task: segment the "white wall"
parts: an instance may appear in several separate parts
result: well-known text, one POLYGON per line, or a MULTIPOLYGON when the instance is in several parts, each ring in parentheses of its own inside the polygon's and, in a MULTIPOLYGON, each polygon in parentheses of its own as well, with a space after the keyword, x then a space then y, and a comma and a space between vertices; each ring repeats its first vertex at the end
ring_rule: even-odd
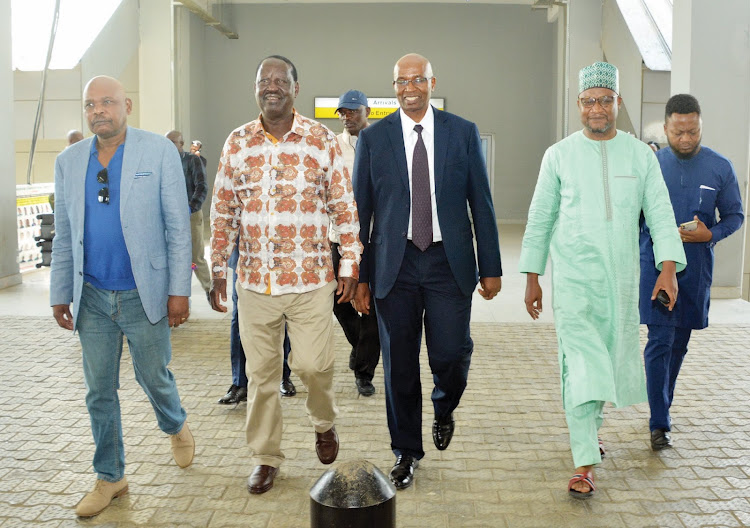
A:
POLYGON ((632 132, 638 137, 641 137, 641 115, 643 63, 640 53, 621 12, 615 0, 606 0, 603 5, 602 20, 602 48, 607 61, 616 66, 619 71, 620 92, 630 123, 630 130, 624 127, 624 121, 618 117, 618 128, 632 132))
MULTIPOLYGON (((16 205, 15 192, 7 192, 14 188, 15 157, 7 156, 0 156, 0 289, 20 283, 21 279, 19 268, 16 258, 18 246, 17 240, 16 205)), ((14 90, 11 63, 11 53, 10 2, 0 2, 0 148, 5 152, 12 152, 14 145, 14 133, 13 96, 14 90)))
MULTIPOLYGON (((750 100, 747 88, 750 84, 750 3, 746 0, 713 0, 709 2, 684 0, 674 4, 673 59, 671 93, 692 93, 701 103, 703 122, 703 144, 716 150, 730 159, 734 164, 747 215, 748 201, 747 185, 750 178, 750 100)), ((748 284, 750 280, 750 234, 746 221, 741 230, 718 244, 715 251, 714 286, 712 294, 724 297, 739 297, 744 276, 744 298, 748 299, 748 284)))
MULTIPOLYGON (((138 91, 137 53, 138 45, 138 0, 124 0, 76 67, 70 70, 52 70, 48 71, 44 108, 32 171, 32 183, 52 182, 54 178, 54 162, 57 155, 66 145, 65 137, 68 130, 78 129, 89 135, 82 111, 81 99, 84 86, 91 77, 98 75, 109 75, 120 79, 125 86, 127 96, 134 100, 134 112, 129 123, 137 127, 138 91)), ((14 71, 13 75, 15 96, 13 106, 15 121, 15 180, 17 184, 27 184, 27 171, 30 146, 41 84, 41 72, 14 71)))
MULTIPOLYGON (((191 135, 201 134, 211 176, 215 171, 220 150, 230 130, 259 116, 250 85, 258 62, 269 54, 282 54, 293 60, 299 71, 301 88, 296 107, 304 115, 312 116, 314 96, 336 96, 351 88, 359 88, 370 96, 392 96, 392 66, 401 55, 415 50, 431 59, 437 80, 435 96, 446 98, 446 109, 477 123, 481 132, 495 134, 495 168, 494 196, 497 218, 508 221, 525 221, 544 149, 554 142, 553 123, 555 116, 554 26, 547 23, 545 11, 532 11, 529 6, 467 4, 390 4, 383 10, 373 4, 269 5, 234 5, 232 22, 240 40, 229 40, 215 31, 205 31, 205 58, 202 74, 207 89, 200 105, 207 118, 203 129, 191 128, 191 135)), ((342 128, 337 120, 324 123, 339 132, 342 128)))

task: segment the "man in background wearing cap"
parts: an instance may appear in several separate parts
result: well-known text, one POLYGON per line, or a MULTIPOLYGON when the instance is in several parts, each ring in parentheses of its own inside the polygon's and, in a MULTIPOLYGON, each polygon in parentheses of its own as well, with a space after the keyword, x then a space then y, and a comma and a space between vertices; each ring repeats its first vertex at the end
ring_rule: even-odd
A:
MULTIPOLYGON (((374 372, 380 358, 380 345, 375 308, 368 314, 359 314, 350 303, 339 304, 335 301, 333 311, 352 347, 349 362, 349 368, 354 371, 357 390, 363 396, 371 396, 376 392, 372 382, 374 372)), ((360 131, 369 126, 368 119, 370 112, 366 95, 359 90, 349 90, 339 98, 337 112, 344 127, 343 132, 337 136, 343 155, 345 165, 351 174, 353 170, 356 144, 360 131)), ((340 259, 338 233, 331 228, 329 235, 331 246, 334 271, 337 271, 340 259)))
POLYGON ((519 267, 527 276, 525 303, 531 318, 537 319, 542 309, 542 291, 537 278, 544 273, 549 253, 554 267, 553 287, 554 317, 558 340, 562 395, 576 472, 568 485, 569 493, 576 498, 589 498, 595 490, 593 466, 601 461, 604 450, 596 436, 602 422, 604 401, 619 407, 646 401, 644 373, 640 360, 638 298, 639 256, 639 219, 642 210, 654 239, 655 266, 661 270, 650 295, 653 300, 661 289, 669 296, 668 310, 674 307, 678 289, 676 272, 685 268, 686 259, 678 234, 668 193, 658 163, 649 146, 630 135, 616 129, 616 119, 621 102, 617 70, 612 64, 597 62, 580 70, 578 107, 584 128, 550 147, 544 155, 536 188, 529 210, 519 267))

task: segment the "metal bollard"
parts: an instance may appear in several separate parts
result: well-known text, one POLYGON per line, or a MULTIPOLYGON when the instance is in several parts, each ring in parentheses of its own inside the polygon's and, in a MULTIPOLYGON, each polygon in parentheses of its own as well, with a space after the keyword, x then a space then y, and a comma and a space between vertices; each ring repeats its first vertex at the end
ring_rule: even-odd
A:
POLYGON ((325 472, 310 490, 311 504, 311 528, 396 528, 396 489, 388 478, 374 465, 364 460, 356 460, 339 464, 325 472))

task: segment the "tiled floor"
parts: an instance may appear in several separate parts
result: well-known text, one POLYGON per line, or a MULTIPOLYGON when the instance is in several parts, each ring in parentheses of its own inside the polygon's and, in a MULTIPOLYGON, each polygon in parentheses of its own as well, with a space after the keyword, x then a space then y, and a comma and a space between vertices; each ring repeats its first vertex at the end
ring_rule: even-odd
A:
MULTIPOLYGON (((565 424, 560 403, 555 335, 549 312, 541 322, 528 321, 522 305, 523 282, 515 271, 514 246, 519 231, 512 226, 503 230, 505 277, 504 291, 495 302, 475 301, 473 331, 475 346, 469 385, 456 415, 457 433, 448 451, 437 452, 429 439, 430 407, 425 405, 425 453, 413 487, 396 495, 398 528, 562 526, 647 527, 750 526, 750 305, 741 301, 713 302, 710 329, 695 333, 681 375, 673 411, 675 448, 656 454, 648 449, 647 404, 617 410, 607 406, 602 434, 609 452, 597 471, 598 495, 587 503, 569 499, 564 488, 572 471, 565 424)), ((249 496, 244 485, 251 467, 243 435, 245 404, 231 408, 215 404, 229 385, 228 320, 207 310, 202 295, 194 295, 193 320, 173 333, 174 356, 172 366, 197 444, 195 464, 183 471, 172 463, 168 438, 158 430, 150 405, 134 378, 127 353, 123 356, 120 393, 131 491, 94 520, 77 521, 72 508, 94 481, 91 471, 92 441, 85 407, 78 338, 58 328, 49 315, 44 272, 39 271, 12 292, 0 291, 0 528, 36 526, 99 526, 300 528, 309 526, 309 489, 326 468, 317 461, 304 404, 306 392, 297 379, 298 396, 284 400, 284 450, 287 457, 273 490, 261 496, 249 496)), ((358 397, 351 373, 346 370, 348 347, 340 330, 336 331, 337 370, 335 384, 340 414, 337 425, 341 441, 340 462, 365 458, 387 472, 394 459, 389 450, 380 367, 374 380, 378 391, 372 398, 358 397)), ((423 353, 422 377, 425 402, 429 402, 430 376, 423 353)))

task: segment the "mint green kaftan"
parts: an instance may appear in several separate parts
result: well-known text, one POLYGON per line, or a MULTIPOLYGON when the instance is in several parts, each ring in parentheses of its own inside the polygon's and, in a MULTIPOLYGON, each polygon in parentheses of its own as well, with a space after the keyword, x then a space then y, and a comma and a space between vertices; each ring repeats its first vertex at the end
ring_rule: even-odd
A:
POLYGON ((667 189, 656 158, 648 145, 619 130, 612 140, 598 141, 588 139, 580 130, 552 146, 545 152, 530 209, 520 257, 520 272, 544 274, 548 253, 552 261, 552 303, 559 347, 560 370, 568 373, 568 394, 562 394, 565 408, 596 400, 612 402, 617 407, 646 401, 644 370, 640 359, 638 302, 639 298, 639 217, 643 210, 654 241, 655 261, 659 270, 664 260, 676 261, 678 272, 685 268, 686 260, 667 189))

